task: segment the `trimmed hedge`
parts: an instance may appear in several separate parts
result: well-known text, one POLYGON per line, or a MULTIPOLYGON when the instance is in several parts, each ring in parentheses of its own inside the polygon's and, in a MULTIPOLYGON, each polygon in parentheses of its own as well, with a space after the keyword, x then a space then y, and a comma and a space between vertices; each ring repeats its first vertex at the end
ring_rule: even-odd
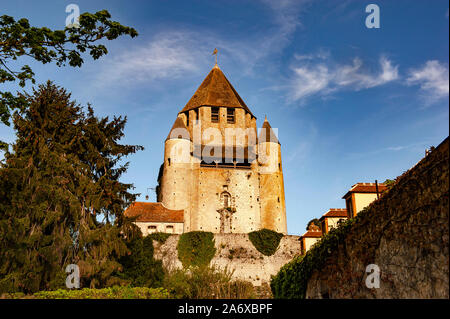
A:
POLYGON ((251 232, 248 235, 250 240, 256 249, 263 254, 267 256, 270 256, 274 254, 278 248, 280 241, 283 236, 283 234, 267 229, 262 229, 257 231, 251 232))
POLYGON ((53 291, 41 291, 31 295, 24 295, 23 293, 5 294, 1 298, 14 299, 169 299, 169 294, 167 290, 163 288, 130 287, 114 286, 109 288, 97 289, 93 289, 85 288, 77 290, 71 290, 61 289, 53 291))
POLYGON ((348 232, 352 225, 363 217, 367 210, 367 208, 360 211, 355 218, 347 220, 331 231, 322 237, 322 239, 313 245, 309 251, 304 255, 295 257, 292 261, 282 267, 277 275, 273 276, 270 285, 274 298, 291 299, 295 298, 304 299, 306 296, 307 283, 311 276, 314 270, 322 268, 332 251, 338 249, 338 246, 343 243, 348 232))
POLYGON ((184 268, 199 266, 205 266, 209 265, 210 261, 214 257, 216 250, 214 243, 214 237, 213 233, 209 232, 197 231, 189 232, 181 234, 177 247, 178 253, 178 258, 182 263, 184 268))

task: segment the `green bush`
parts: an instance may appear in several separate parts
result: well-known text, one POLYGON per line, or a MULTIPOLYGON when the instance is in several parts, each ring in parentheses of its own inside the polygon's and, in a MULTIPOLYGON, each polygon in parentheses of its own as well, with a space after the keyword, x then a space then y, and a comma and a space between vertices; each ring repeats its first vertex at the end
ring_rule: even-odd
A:
POLYGON ((348 232, 352 225, 366 214, 367 208, 360 211, 355 218, 347 220, 325 235, 307 251, 305 255, 296 257, 290 262, 281 268, 277 275, 273 276, 270 285, 274 298, 281 298, 285 299, 296 298, 304 299, 306 295, 307 283, 311 276, 314 270, 322 268, 332 251, 338 249, 338 246, 343 243, 348 232))
POLYGON ((180 299, 249 299, 255 297, 255 291, 253 285, 249 282, 241 280, 232 280, 232 273, 226 269, 222 270, 214 267, 192 267, 188 269, 174 270, 166 275, 164 281, 164 286, 170 293, 173 298, 180 299))
POLYGON ((128 287, 114 286, 109 288, 97 289, 91 289, 87 288, 76 290, 61 289, 53 291, 42 291, 35 293, 32 295, 25 295, 22 293, 6 294, 2 296, 2 298, 15 299, 90 299, 169 299, 169 294, 166 289, 160 288, 134 287, 128 287))
POLYGON ((214 235, 210 232, 196 231, 192 231, 194 232, 183 233, 180 237, 177 247, 179 260, 182 262, 184 268, 188 268, 192 266, 207 266, 215 255, 216 249, 214 245, 214 235))
POLYGON ((250 240, 256 249, 263 254, 267 256, 270 256, 274 254, 278 248, 280 241, 283 236, 283 234, 267 229, 260 229, 262 230, 252 232, 248 234, 250 240))
MULTIPOLYGON (((128 281, 133 287, 151 287, 155 288, 161 286, 164 274, 162 263, 162 261, 154 259, 153 254, 154 250, 153 245, 153 237, 149 235, 145 237, 137 237, 127 242, 128 253, 119 259, 120 264, 124 267, 119 274, 119 277, 128 281)), ((157 238, 161 238, 165 236, 158 235, 157 238)))
POLYGON ((153 233, 146 236, 151 239, 157 241, 162 244, 167 240, 167 238, 171 236, 171 234, 167 233, 159 232, 155 232, 157 233, 153 233))

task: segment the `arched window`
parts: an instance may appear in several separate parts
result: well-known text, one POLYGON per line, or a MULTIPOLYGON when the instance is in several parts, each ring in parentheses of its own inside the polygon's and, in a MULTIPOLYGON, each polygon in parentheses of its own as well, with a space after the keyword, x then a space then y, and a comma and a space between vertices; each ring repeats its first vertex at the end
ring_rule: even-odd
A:
POLYGON ((231 199, 231 194, 225 191, 223 192, 222 192, 220 197, 223 208, 227 208, 232 206, 231 199))
POLYGON ((226 207, 224 208, 229 207, 229 196, 228 194, 224 194, 223 199, 224 207, 226 207))

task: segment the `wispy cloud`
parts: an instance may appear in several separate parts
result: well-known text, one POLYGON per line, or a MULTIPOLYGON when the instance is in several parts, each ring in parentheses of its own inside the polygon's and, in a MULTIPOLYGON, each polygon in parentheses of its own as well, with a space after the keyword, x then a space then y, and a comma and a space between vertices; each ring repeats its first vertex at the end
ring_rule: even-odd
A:
POLYGON ((283 36, 288 36, 294 32, 301 25, 301 21, 299 17, 301 11, 307 7, 312 1, 310 0, 280 0, 276 1, 268 0, 262 0, 262 4, 263 3, 270 8, 273 12, 273 19, 276 24, 280 27, 279 33, 283 36))
MULTIPOLYGON (((363 62, 358 58, 354 58, 351 64, 343 65, 328 65, 323 62, 315 63, 310 63, 301 67, 293 67, 294 75, 291 80, 288 99, 292 102, 304 99, 314 95, 326 96, 333 92, 344 89, 357 90, 366 89, 382 85, 395 80, 399 78, 398 70, 398 66, 394 66, 390 60, 385 57, 381 57, 379 61, 381 71, 374 74, 369 72, 363 68, 363 62)), ((302 58, 310 58, 310 56, 299 56, 302 58)))
POLYGON ((163 79, 171 79, 180 77, 187 72, 191 72, 197 70, 198 66, 197 64, 200 59, 201 51, 191 34, 184 32, 178 32, 174 31, 159 34, 142 46, 134 48, 130 48, 104 62, 104 66, 99 75, 101 82, 118 82, 122 85, 127 82, 135 83, 163 79))
POLYGON ((294 55, 294 59, 298 61, 309 61, 318 59, 323 60, 324 60, 330 57, 331 55, 331 53, 327 50, 323 49, 319 49, 318 52, 311 54, 299 54, 295 53, 294 55))
POLYGON ((429 60, 422 67, 410 70, 408 75, 407 82, 408 85, 419 85, 427 104, 431 104, 444 97, 448 97, 449 93, 449 70, 448 65, 445 65, 436 60, 429 60))
POLYGON ((265 0, 260 1, 269 11, 271 18, 268 22, 271 27, 263 32, 256 32, 252 34, 247 34, 244 39, 229 38, 225 35, 215 33, 209 29, 203 29, 193 28, 189 31, 178 29, 165 30, 146 41, 143 45, 123 49, 119 55, 109 56, 104 60, 103 69, 99 71, 96 81, 97 85, 116 83, 126 84, 127 82, 133 84, 159 80, 175 79, 185 76, 188 72, 192 73, 201 69, 201 64, 211 58, 211 52, 214 47, 218 47, 221 57, 230 60, 245 73, 251 73, 254 67, 274 53, 278 52, 288 45, 290 38, 297 28, 301 25, 299 16, 301 11, 311 0, 304 0, 299 1, 289 0, 273 1, 265 0))

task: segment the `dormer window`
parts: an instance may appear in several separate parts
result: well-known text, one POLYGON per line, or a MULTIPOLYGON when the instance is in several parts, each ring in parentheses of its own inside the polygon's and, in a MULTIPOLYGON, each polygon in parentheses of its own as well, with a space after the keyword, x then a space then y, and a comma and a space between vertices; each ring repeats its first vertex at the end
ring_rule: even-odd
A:
POLYGON ((211 122, 216 123, 220 122, 219 121, 219 107, 212 107, 211 110, 211 122))

